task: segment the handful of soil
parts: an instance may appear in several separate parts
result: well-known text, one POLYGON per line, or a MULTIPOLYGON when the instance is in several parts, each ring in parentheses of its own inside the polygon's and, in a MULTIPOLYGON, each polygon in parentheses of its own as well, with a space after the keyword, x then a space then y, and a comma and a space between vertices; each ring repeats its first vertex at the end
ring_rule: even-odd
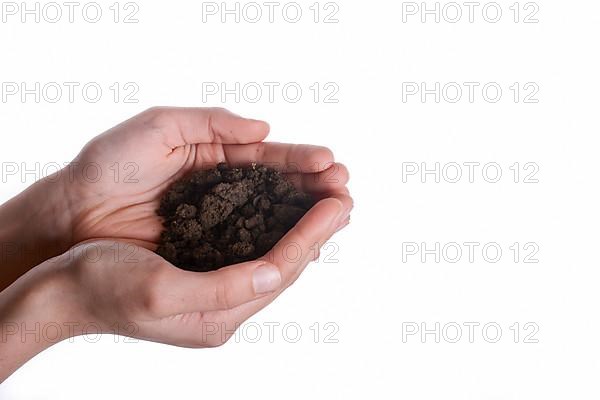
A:
POLYGON ((314 199, 307 194, 300 192, 279 171, 254 164, 244 168, 229 168, 224 162, 213 169, 201 170, 173 184, 161 200, 158 214, 164 218, 165 229, 162 233, 159 246, 156 252, 174 265, 186 270, 202 272, 214 270, 224 266, 255 259, 264 255, 281 239, 314 204, 314 199))

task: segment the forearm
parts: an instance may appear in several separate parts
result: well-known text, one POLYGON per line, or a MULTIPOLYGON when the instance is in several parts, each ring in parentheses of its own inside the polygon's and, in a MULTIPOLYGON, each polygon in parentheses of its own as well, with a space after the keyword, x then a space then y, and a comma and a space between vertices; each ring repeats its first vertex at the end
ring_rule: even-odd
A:
POLYGON ((70 231, 62 181, 53 181, 51 176, 35 183, 26 190, 0 206, 0 291, 7 287, 34 266, 45 260, 62 253, 70 247, 70 231))

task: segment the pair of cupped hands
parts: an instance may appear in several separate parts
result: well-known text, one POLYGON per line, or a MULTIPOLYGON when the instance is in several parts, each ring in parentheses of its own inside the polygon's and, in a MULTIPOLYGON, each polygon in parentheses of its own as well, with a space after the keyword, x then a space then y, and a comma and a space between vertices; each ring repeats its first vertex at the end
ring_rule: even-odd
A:
POLYGON ((5 205, 15 215, 4 231, 14 230, 25 234, 18 240, 33 241, 20 246, 27 251, 35 251, 37 239, 41 250, 20 264, 5 265, 0 307, 4 320, 49 323, 69 322, 73 328, 68 337, 87 332, 77 330, 91 322, 102 331, 186 347, 210 347, 223 344, 241 323, 270 303, 297 279, 305 268, 318 254, 317 250, 335 233, 348 224, 352 201, 346 186, 349 178, 347 168, 335 162, 331 150, 319 146, 263 142, 269 132, 268 123, 241 117, 221 108, 160 108, 147 110, 95 138, 85 146, 68 169, 43 179, 5 205), (221 162, 234 166, 247 165, 254 162, 281 169, 299 189, 316 197, 319 201, 269 253, 257 260, 228 266, 214 272, 200 273, 181 270, 154 253, 162 230, 162 220, 155 214, 161 197, 172 183, 191 172, 221 162), (47 254, 53 258, 36 260, 36 255, 47 254), (16 275, 8 281, 9 271, 16 275))

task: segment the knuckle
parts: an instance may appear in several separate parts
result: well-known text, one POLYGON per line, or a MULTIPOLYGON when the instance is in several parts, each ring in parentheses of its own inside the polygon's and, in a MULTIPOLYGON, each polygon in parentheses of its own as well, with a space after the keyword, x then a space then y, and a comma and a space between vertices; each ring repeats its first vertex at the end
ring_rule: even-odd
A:
POLYGON ((327 147, 321 146, 315 146, 311 154, 311 161, 317 165, 318 165, 318 168, 325 168, 329 167, 333 164, 334 156, 332 150, 327 147), (319 160, 321 162, 319 165, 319 160), (321 161, 326 160, 328 161, 321 161))
POLYGON ((229 112, 226 108, 222 107, 211 107, 207 110, 211 113, 216 113, 214 114, 221 113, 225 113, 229 112))
POLYGON ((154 116, 163 112, 166 107, 160 106, 152 106, 144 111, 143 114, 145 114, 149 116, 154 116))
POLYGON ((143 114, 145 123, 152 127, 163 127, 171 123, 170 108, 162 106, 157 106, 147 109, 143 114))
POLYGON ((213 304, 216 308, 221 309, 228 309, 232 308, 234 304, 232 298, 232 293, 228 285, 222 281, 218 281, 214 288, 213 297, 213 304))
POLYGON ((99 241, 86 241, 88 242, 83 242, 70 250, 68 257, 72 257, 79 272, 82 272, 90 269, 96 266, 100 267, 111 263, 111 260, 108 256, 111 249, 106 242, 99 241))

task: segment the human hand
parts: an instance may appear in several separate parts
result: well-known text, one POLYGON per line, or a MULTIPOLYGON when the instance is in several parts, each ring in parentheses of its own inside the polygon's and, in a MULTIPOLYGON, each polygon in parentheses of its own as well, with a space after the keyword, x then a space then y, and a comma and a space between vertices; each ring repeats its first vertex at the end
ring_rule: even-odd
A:
POLYGON ((215 271, 201 273, 182 270, 172 265, 156 254, 144 248, 121 242, 105 241, 83 243, 73 250, 73 268, 67 270, 70 284, 66 291, 74 294, 82 309, 78 314, 99 324, 105 332, 114 332, 115 326, 123 327, 122 334, 142 339, 188 347, 211 347, 223 344, 241 323, 263 308, 296 280, 308 263, 318 256, 311 248, 316 244, 322 245, 338 230, 339 224, 347 218, 349 210, 337 199, 329 198, 319 202, 264 256, 257 260, 228 266, 215 271), (291 246, 300 251, 290 259, 286 250, 291 246))
POLYGON ((312 251, 314 244, 322 244, 330 238, 348 218, 349 210, 341 200, 328 198, 319 202, 261 259, 225 267, 216 271, 200 273, 181 270, 146 248, 127 243, 108 240, 83 243, 31 270, 0 294, 0 323, 3 340, 0 346, 0 382, 33 356, 58 341, 86 333, 85 327, 93 326, 98 329, 91 333, 114 333, 137 338, 186 347, 213 347, 223 344, 247 318, 259 311, 296 280, 308 263, 317 255, 312 251), (50 338, 45 334, 22 335, 21 329, 31 330, 31 325, 45 333, 50 325, 57 334, 50 338), (301 251, 292 260, 286 256, 289 245, 301 251))
POLYGON ((265 122, 245 119, 222 109, 192 108, 152 108, 102 134, 88 143, 73 163, 72 181, 66 186, 67 210, 70 218, 72 244, 95 238, 115 238, 134 242, 153 250, 159 240, 162 224, 156 213, 162 195, 169 185, 189 172, 225 162, 231 165, 246 165, 252 162, 264 163, 284 171, 294 171, 286 175, 301 189, 319 198, 339 196, 348 208, 350 203, 345 186, 348 180, 348 173, 343 165, 334 163, 332 152, 325 147, 262 142, 268 134, 269 127, 265 122), (101 172, 90 179, 84 177, 95 170, 101 172))

